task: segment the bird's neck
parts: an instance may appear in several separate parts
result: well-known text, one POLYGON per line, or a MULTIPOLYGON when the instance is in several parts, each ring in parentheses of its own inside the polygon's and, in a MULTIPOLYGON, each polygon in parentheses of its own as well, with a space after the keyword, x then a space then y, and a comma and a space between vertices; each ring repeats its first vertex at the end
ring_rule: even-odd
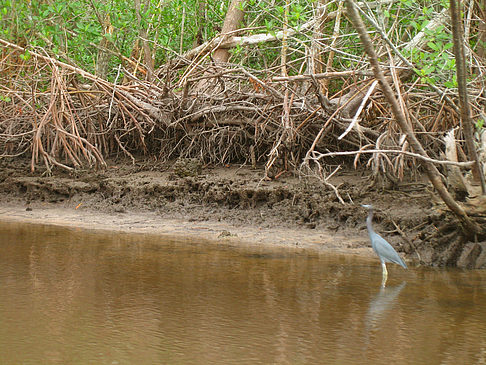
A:
POLYGON ((366 221, 367 225, 367 228, 369 232, 369 234, 374 233, 374 231, 372 227, 372 224, 373 212, 370 208, 369 213, 366 221))

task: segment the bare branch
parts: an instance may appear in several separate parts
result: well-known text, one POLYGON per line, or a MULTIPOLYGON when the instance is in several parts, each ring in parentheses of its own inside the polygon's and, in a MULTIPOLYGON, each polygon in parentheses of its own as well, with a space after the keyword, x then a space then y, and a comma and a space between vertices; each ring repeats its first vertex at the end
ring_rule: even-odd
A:
POLYGON ((404 155, 416 158, 420 160, 432 163, 441 165, 445 165, 458 166, 462 168, 467 168, 471 167, 474 162, 473 161, 459 162, 444 160, 438 160, 412 152, 400 150, 373 149, 368 150, 364 150, 353 151, 333 152, 325 153, 313 152, 313 157, 318 160, 325 157, 345 156, 349 155, 372 154, 397 154, 404 155))

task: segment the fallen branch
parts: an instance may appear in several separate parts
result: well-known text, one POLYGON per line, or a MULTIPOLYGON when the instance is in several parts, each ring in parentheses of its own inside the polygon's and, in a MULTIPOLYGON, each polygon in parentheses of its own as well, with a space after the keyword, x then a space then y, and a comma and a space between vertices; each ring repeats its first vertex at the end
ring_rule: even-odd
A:
POLYGON ((366 94, 363 98, 351 122, 348 127, 338 138, 338 141, 342 139, 354 128, 357 123, 359 116, 361 112, 378 83, 379 82, 375 80, 369 88, 366 94))
MULTIPOLYGON (((221 35, 210 40, 198 46, 183 54, 182 57, 189 60, 199 55, 203 55, 212 50, 220 48, 232 48, 238 46, 242 46, 253 45, 261 43, 276 41, 283 39, 284 35, 284 31, 280 31, 273 33, 263 33, 246 36, 233 36, 231 35, 243 31, 239 28, 238 30, 221 35)), ((288 28, 286 36, 291 37, 299 33, 303 33, 309 30, 312 30, 315 24, 315 19, 312 19, 297 28, 288 28)), ((390 0, 384 1, 370 2, 366 5, 369 7, 380 6, 384 4, 393 2, 390 0)), ((325 20, 328 21, 335 18, 340 14, 338 9, 327 14, 325 20)), ((362 5, 365 3, 363 2, 358 3, 362 5)))
POLYGON ((319 152, 313 151, 314 158, 318 160, 325 157, 330 157, 351 155, 370 154, 370 153, 375 154, 390 154, 390 153, 410 156, 426 162, 442 165, 459 166, 457 167, 466 168, 471 167, 474 163, 473 161, 459 162, 443 160, 439 160, 433 159, 427 156, 420 155, 420 154, 407 151, 399 150, 373 149, 369 150, 349 151, 337 152, 321 153, 319 152))
POLYGON ((372 71, 367 71, 353 70, 351 71, 329 72, 313 74, 307 74, 291 76, 283 77, 284 76, 273 77, 272 80, 274 82, 299 81, 308 81, 314 79, 337 79, 343 77, 366 76, 373 76, 372 71))

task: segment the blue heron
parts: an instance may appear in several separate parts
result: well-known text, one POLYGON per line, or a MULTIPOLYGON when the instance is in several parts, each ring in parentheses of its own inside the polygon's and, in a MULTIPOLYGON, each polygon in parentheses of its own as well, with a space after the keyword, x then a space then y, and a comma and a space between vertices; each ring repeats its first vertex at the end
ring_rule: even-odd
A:
POLYGON ((370 240, 372 245, 373 249, 378 256, 381 262, 382 268, 383 279, 382 284, 384 286, 386 282, 388 274, 386 267, 386 262, 391 262, 399 265, 406 269, 408 267, 395 250, 387 241, 374 231, 372 227, 373 209, 372 205, 361 205, 368 210, 368 216, 366 222, 370 240))

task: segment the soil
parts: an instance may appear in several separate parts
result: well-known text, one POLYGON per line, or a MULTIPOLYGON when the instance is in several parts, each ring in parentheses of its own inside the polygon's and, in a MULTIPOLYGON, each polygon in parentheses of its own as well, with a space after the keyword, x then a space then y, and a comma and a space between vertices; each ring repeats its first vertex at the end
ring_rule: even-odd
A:
POLYGON ((435 197, 427 181, 420 177, 406 179, 395 185, 373 184, 368 171, 349 169, 330 180, 346 203, 342 204, 333 190, 311 177, 301 177, 286 173, 271 181, 263 180, 263 169, 246 166, 204 167, 195 159, 183 159, 170 163, 162 163, 140 159, 134 163, 124 160, 110 160, 106 169, 77 169, 71 172, 56 170, 50 175, 39 171, 30 173, 30 161, 18 159, 8 161, 0 159, 0 220, 27 222, 132 232, 154 233, 177 239, 200 239, 237 244, 300 247, 371 256, 365 221, 367 212, 359 205, 372 203, 375 208, 374 229, 379 232, 412 264, 441 266, 486 267, 486 243, 444 245, 436 234, 447 221, 449 229, 454 226, 453 219, 435 197))

